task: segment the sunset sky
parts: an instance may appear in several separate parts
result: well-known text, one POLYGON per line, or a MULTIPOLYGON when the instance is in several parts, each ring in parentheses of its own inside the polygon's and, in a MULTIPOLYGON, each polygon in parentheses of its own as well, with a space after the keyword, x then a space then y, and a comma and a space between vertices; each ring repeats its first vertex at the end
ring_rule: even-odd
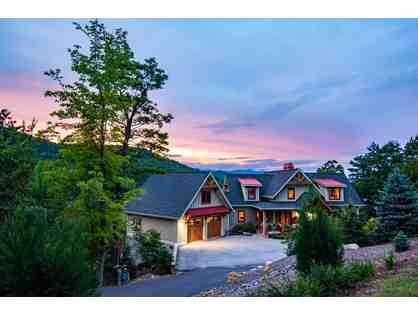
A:
MULTIPOLYGON (((418 20, 356 20, 101 20, 110 28, 121 27, 129 31, 129 41, 139 60, 154 56, 169 76, 165 89, 152 94, 163 112, 171 112, 175 118, 169 127, 171 157, 192 166, 208 169, 278 169, 285 161, 293 161, 295 165, 306 170, 312 170, 328 159, 337 159, 345 165, 356 155, 363 153, 371 142, 383 143, 393 139, 403 143, 418 132, 418 20)), ((67 79, 73 79, 66 49, 75 44, 86 45, 85 38, 75 30, 70 20, 0 20, 0 108, 7 107, 19 120, 37 118, 41 125, 50 119, 49 114, 55 107, 50 100, 43 97, 44 90, 56 86, 41 73, 51 68, 62 68, 67 79)))

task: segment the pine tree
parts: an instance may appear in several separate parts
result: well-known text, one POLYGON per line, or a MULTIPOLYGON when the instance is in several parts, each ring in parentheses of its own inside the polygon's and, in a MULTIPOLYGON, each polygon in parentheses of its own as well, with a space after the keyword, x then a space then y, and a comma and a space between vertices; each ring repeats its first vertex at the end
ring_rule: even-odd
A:
POLYGON ((378 231, 383 240, 392 240, 400 230, 410 234, 415 234, 418 230, 418 194, 414 185, 407 176, 402 174, 398 168, 396 168, 388 177, 385 182, 383 189, 380 193, 377 205, 378 231))

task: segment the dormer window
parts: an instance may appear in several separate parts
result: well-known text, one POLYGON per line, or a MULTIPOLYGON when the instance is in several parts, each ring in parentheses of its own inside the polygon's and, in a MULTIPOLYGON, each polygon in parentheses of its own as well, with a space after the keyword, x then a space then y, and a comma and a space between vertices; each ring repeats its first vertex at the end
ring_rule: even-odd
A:
POLYGON ((289 187, 287 188, 288 200, 295 200, 296 196, 295 189, 295 187, 289 187))
POLYGON ((201 193, 201 204, 210 204, 211 202, 211 191, 209 190, 202 190, 201 193))
POLYGON ((328 192, 329 200, 341 200, 341 188, 337 187, 332 187, 334 188, 328 188, 328 192))
POLYGON ((247 187, 247 196, 248 200, 257 200, 257 189, 259 188, 253 187, 247 187))

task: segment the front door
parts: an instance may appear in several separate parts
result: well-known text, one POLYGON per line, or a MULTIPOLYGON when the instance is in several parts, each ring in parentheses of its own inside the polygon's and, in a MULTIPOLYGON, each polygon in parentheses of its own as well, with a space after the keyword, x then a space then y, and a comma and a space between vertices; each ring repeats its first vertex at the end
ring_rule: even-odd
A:
POLYGON ((203 239, 203 224, 202 217, 196 217, 198 218, 193 218, 188 221, 188 230, 187 234, 188 242, 198 241, 203 239))
POLYGON ((208 238, 217 237, 221 236, 221 216, 209 216, 211 217, 207 217, 207 236, 208 238))

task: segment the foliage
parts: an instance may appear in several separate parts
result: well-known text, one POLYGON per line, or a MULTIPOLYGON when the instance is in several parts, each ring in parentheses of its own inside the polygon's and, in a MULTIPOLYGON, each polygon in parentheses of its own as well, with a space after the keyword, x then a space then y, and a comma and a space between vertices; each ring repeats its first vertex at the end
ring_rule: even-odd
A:
POLYGON ((95 295, 97 284, 95 279, 94 270, 89 263, 86 241, 86 234, 77 222, 68 220, 50 224, 46 218, 46 211, 38 208, 20 209, 14 214, 9 216, 7 220, 0 226, 0 276, 2 280, 0 287, 0 295, 13 296, 86 296, 95 295))
POLYGON ((399 167, 403 162, 402 148, 398 142, 391 141, 384 145, 380 146, 373 142, 367 149, 367 153, 355 157, 350 163, 352 167, 348 169, 351 172, 350 177, 361 197, 366 200, 368 205, 373 207, 378 197, 378 191, 382 189, 385 180, 395 167, 399 167))
POLYGON ((401 174, 398 168, 395 168, 392 173, 388 176, 382 191, 381 190, 377 204, 378 232, 383 240, 392 240, 395 235, 401 230, 409 234, 416 234, 418 230, 417 208, 418 210, 418 194, 415 187, 406 175, 401 174))
POLYGON ((383 282, 383 289, 373 296, 382 297, 418 297, 418 272, 416 267, 403 270, 400 274, 386 278, 385 278, 383 282))
POLYGON ((418 135, 414 136, 416 137, 411 137, 409 141, 405 144, 404 149, 404 164, 402 167, 402 172, 403 172, 409 176, 409 177, 415 185, 418 190, 418 135))
POLYGON ((330 265, 317 265, 313 266, 309 274, 299 274, 294 282, 288 281, 275 284, 267 281, 264 286, 256 291, 254 296, 273 297, 323 297, 342 296, 347 294, 358 283, 372 276, 375 272, 374 265, 368 261, 366 262, 355 262, 346 266, 342 266, 334 267, 330 265))
POLYGON ((35 163, 33 156, 31 145, 32 137, 21 132, 21 127, 17 127, 9 111, 4 109, 0 111, 0 162, 2 169, 0 172, 0 210, 13 210, 29 196, 28 190, 30 178, 32 174, 35 163))
POLYGON ((156 272, 162 274, 171 272, 171 267, 172 257, 169 251, 165 245, 161 240, 160 235, 157 231, 151 229, 145 232, 138 232, 136 235, 136 239, 138 246, 138 251, 142 258, 144 266, 151 269, 156 272))
MULTIPOLYGON (((330 218, 322 207, 317 206, 313 207, 307 206, 300 213, 298 230, 295 234, 295 250, 297 261, 297 267, 298 271, 305 273, 309 272, 314 264, 319 265, 331 265, 336 266, 342 264, 343 252, 343 245, 341 233, 337 226, 333 224, 330 218)), ((315 200, 312 204, 315 204, 315 200)))
POLYGON ((245 232, 250 233, 256 233, 256 227, 253 223, 249 222, 245 223, 239 223, 234 225, 231 229, 231 233, 234 234, 241 234, 245 232))
POLYGON ((385 253, 385 257, 384 255, 383 259, 387 270, 393 270, 396 264, 396 256, 395 256, 393 251, 391 251, 388 256, 385 253))
POLYGON ((317 169, 317 173, 335 173, 344 175, 344 167, 335 160, 329 160, 319 168, 317 169))
POLYGON ((350 204, 339 209, 336 214, 337 218, 337 222, 341 230, 343 235, 343 239, 344 243, 357 243, 365 236, 364 229, 365 221, 364 217, 360 214, 360 209, 350 204))
POLYGON ((402 231, 400 231, 395 237, 393 240, 395 249, 396 252, 400 252, 407 251, 409 248, 409 240, 407 235, 402 231))

